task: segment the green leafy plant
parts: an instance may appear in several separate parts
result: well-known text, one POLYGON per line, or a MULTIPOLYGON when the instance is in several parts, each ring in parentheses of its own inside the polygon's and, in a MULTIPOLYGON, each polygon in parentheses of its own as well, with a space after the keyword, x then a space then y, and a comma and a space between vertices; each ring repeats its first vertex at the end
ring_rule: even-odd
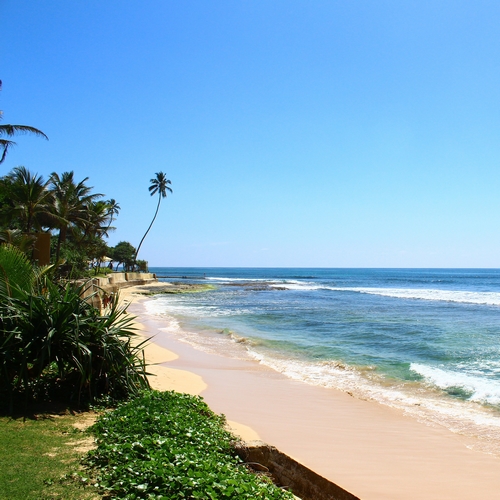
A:
POLYGON ((24 253, 19 249, 9 244, 4 244, 0 246, 0 297, 15 297, 23 296, 23 294, 32 292, 42 276, 45 274, 50 267, 38 268, 37 266, 33 266, 24 253))
POLYGON ((86 464, 92 468, 96 484, 102 493, 114 498, 129 499, 265 499, 275 500, 293 499, 292 495, 273 484, 267 477, 251 472, 233 451, 234 436, 224 429, 225 418, 213 413, 201 398, 173 392, 148 391, 101 417, 92 428, 97 437, 98 448, 90 453, 86 464))
POLYGON ((135 335, 131 318, 119 307, 116 297, 107 315, 102 315, 91 303, 92 296, 84 298, 86 284, 78 287, 71 283, 56 284, 31 265, 19 250, 2 246, 0 252, 0 392, 7 393, 12 404, 14 394, 24 395, 26 401, 56 396, 61 399, 78 404, 91 402, 104 396, 112 400, 121 400, 137 394, 142 390, 149 387, 142 350, 144 342, 133 344, 132 339, 135 335))

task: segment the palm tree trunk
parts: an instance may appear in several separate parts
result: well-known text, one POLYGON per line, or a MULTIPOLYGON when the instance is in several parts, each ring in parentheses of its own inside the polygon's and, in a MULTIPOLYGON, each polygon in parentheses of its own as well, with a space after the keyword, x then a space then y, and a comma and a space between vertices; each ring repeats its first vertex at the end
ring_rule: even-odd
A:
POLYGON ((134 264, 136 264, 138 254, 144 240, 151 228, 157 216, 159 209, 161 201, 161 191, 159 194, 159 198, 156 210, 153 218, 146 232, 142 238, 136 251, 134 260, 134 264))

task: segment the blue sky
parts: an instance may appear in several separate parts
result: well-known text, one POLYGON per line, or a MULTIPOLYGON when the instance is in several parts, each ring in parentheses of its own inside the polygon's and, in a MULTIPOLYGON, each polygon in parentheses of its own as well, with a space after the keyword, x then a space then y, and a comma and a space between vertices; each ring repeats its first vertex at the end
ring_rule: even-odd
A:
POLYGON ((4 110, 4 123, 33 125, 44 131, 51 141, 23 136, 1 166, 0 175, 21 164, 42 175, 70 170, 122 206, 110 244, 125 240, 137 245, 153 215, 157 201, 148 194, 149 180, 161 169, 172 182, 174 193, 162 202, 160 213, 142 248, 141 256, 154 266, 454 267, 498 267, 500 263, 500 2, 488 1, 362 1, 226 0, 62 1, 1 0, 2 34, 0 109, 4 110))

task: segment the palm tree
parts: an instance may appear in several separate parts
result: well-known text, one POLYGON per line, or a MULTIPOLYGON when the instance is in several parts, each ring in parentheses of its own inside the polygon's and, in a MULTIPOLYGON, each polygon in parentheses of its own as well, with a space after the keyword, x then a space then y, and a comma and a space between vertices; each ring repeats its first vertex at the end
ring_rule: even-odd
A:
POLYGON ((65 172, 60 176, 56 173, 52 173, 49 180, 53 199, 52 213, 59 231, 56 252, 56 263, 59 259, 61 244, 66 241, 68 230, 74 228, 79 228, 84 230, 88 220, 88 207, 98 198, 102 196, 101 194, 91 194, 92 187, 86 185, 87 177, 77 184, 74 179, 74 171, 69 172, 65 172))
MULTIPOLYGON (((15 125, 5 124, 0 126, 0 164, 4 161, 7 154, 9 148, 15 145, 16 143, 10 140, 2 138, 2 136, 12 137, 17 134, 32 134, 37 136, 42 137, 48 140, 48 138, 43 132, 36 128, 30 126, 20 125, 15 125)), ((3 114, 3 111, 0 111, 0 120, 3 114)), ((1 89, 2 83, 0 79, 0 91, 1 89)))
POLYGON ((119 215, 118 214, 121 209, 120 205, 118 203, 115 199, 111 199, 106 201, 108 208, 109 223, 104 234, 108 235, 107 234, 111 227, 111 225, 115 217, 115 215, 119 215))
POLYGON ((82 230, 82 234, 76 238, 79 243, 81 243, 87 238, 101 238, 104 236, 108 236, 108 231, 116 229, 110 226, 111 215, 108 202, 101 200, 95 201, 91 200, 86 203, 86 212, 85 221, 80 226, 82 230))
POLYGON ((51 203, 51 194, 47 187, 48 183, 44 181, 41 176, 32 173, 22 165, 13 169, 7 177, 9 184, 9 195, 13 206, 10 212, 11 218, 19 221, 22 230, 26 233, 30 233, 34 230, 39 232, 44 224, 42 219, 47 217, 51 203))
POLYGON ((161 171, 156 173, 156 177, 150 180, 151 184, 149 187, 150 195, 153 196, 158 193, 158 202, 156 210, 153 218, 146 232, 142 238, 137 249, 135 256, 135 262, 137 262, 137 256, 144 240, 151 228, 157 216, 162 198, 166 198, 168 190, 171 194, 174 191, 167 185, 172 184, 170 180, 166 179, 166 175, 161 171))

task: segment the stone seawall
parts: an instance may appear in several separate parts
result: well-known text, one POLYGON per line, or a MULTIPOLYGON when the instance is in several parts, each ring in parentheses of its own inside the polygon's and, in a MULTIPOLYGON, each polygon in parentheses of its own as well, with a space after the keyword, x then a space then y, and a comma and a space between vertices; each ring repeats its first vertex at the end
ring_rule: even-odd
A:
POLYGON ((95 285, 108 291, 115 291, 123 287, 138 285, 157 281, 156 275, 153 273, 112 273, 105 277, 93 278, 92 281, 95 285), (116 286, 116 290, 112 290, 110 289, 116 286))
POLYGON ((297 497, 301 500, 361 500, 357 497, 281 452, 276 448, 260 441, 244 442, 235 448, 239 456, 254 470, 269 473, 277 484, 287 488, 297 497))
POLYGON ((76 283, 80 285, 86 284, 85 288, 82 294, 82 298, 86 298, 92 296, 91 302, 94 307, 102 310, 103 302, 103 297, 105 294, 116 293, 123 288, 157 282, 156 274, 151 273, 113 273, 105 277, 98 277, 90 279, 86 281, 81 280, 76 283))

